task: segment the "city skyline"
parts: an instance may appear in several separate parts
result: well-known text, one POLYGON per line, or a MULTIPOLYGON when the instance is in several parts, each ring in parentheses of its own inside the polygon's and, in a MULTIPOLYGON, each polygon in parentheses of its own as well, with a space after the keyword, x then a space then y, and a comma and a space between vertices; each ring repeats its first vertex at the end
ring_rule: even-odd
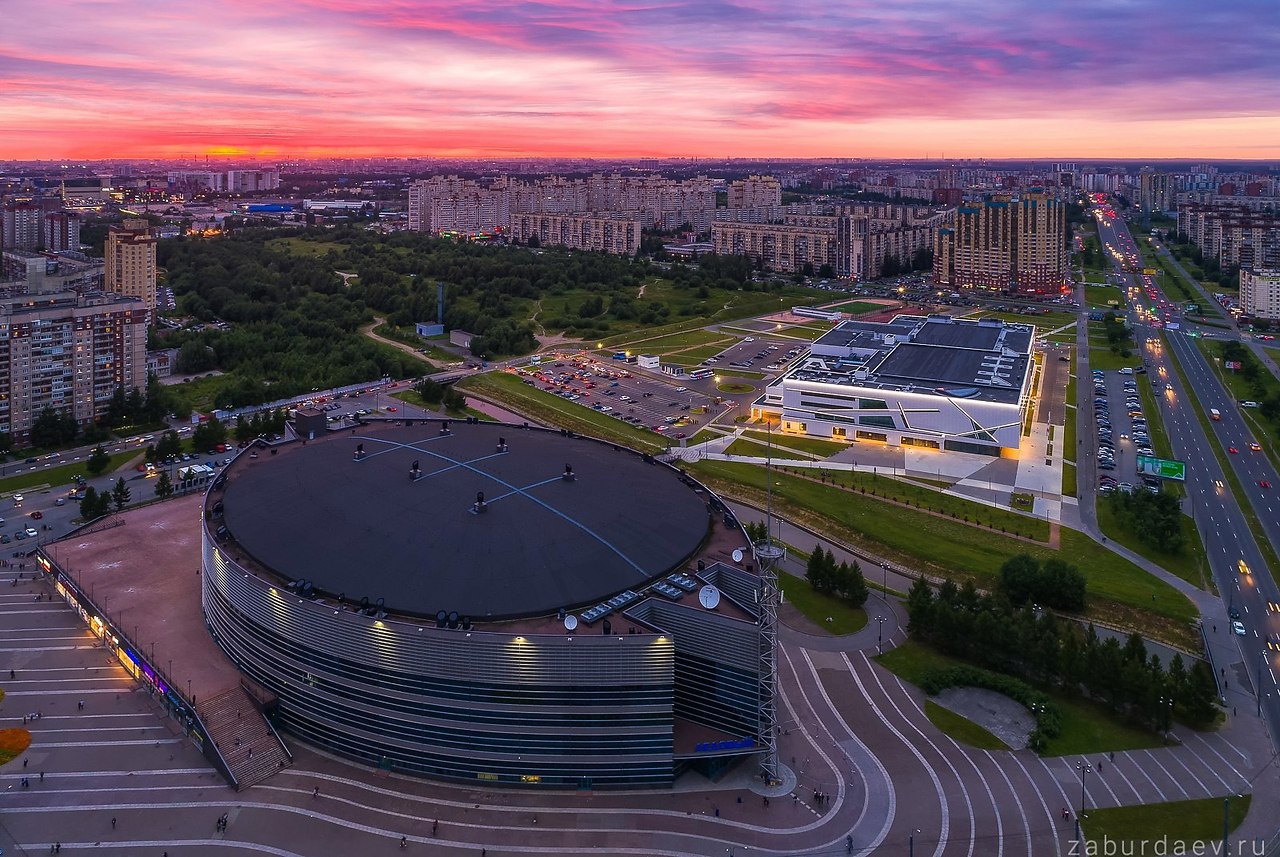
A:
POLYGON ((1207 11, 1190 3, 1076 4, 988 3, 976 7, 927 2, 900 5, 755 2, 643 3, 620 0, 523 4, 310 0, 270 6, 236 0, 201 9, 121 14, 119 4, 79 0, 55 5, 14 0, 0 46, 0 157, 19 159, 244 155, 268 158, 350 156, 818 157, 1267 158, 1280 153, 1280 28, 1264 2, 1229 0, 1207 11))

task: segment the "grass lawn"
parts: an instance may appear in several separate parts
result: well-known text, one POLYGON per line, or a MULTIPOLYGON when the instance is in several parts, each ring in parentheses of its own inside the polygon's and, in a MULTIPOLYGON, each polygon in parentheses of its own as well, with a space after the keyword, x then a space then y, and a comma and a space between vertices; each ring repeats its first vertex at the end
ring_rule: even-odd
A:
POLYGON ((825 458, 847 448, 848 444, 808 437, 787 434, 776 431, 771 434, 763 431, 746 431, 743 435, 767 443, 771 435, 773 446, 781 446, 813 454, 825 458))
POLYGON ((703 428, 686 440, 686 446, 691 447, 724 436, 727 432, 716 431, 709 428, 703 428))
POLYGON ((1100 346, 1089 348, 1089 360, 1091 369, 1100 369, 1106 371, 1117 370, 1123 368, 1135 368, 1142 365, 1141 355, 1132 350, 1130 356, 1126 357, 1111 351, 1110 347, 1100 346))
POLYGON ((1063 469, 1063 477, 1062 492, 1064 496, 1076 496, 1078 489, 1077 473, 1076 466, 1069 462, 1064 462, 1063 469))
POLYGON ((662 335, 649 338, 634 338, 631 343, 634 347, 627 349, 633 352, 659 353, 663 351, 707 345, 714 343, 736 341, 736 338, 721 333, 700 329, 696 329, 678 333, 662 335))
POLYGON ((811 461, 811 457, 804 454, 775 445, 771 452, 768 445, 740 437, 732 442, 725 450, 725 454, 763 458, 770 457, 775 460, 779 459, 811 461))
MULTIPOLYGON (((1060 735, 1050 741, 1043 755, 1052 756, 1095 753, 1160 746, 1161 740, 1158 735, 1133 728, 1112 716, 1105 708, 1087 701, 1051 693, 1050 697, 1062 712, 1062 729, 1060 735)), ((943 654, 923 644, 909 640, 898 647, 875 658, 877 662, 907 682, 918 685, 930 669, 968 663, 943 654)))
MULTIPOLYGON (((1126 628, 1142 628, 1147 634, 1189 645, 1194 641, 1189 627, 1197 612, 1191 602, 1169 585, 1157 579, 1078 532, 1063 527, 1060 550, 971 527, 962 522, 880 502, 874 497, 774 471, 774 505, 781 515, 848 544, 862 547, 933 575, 972 580, 980 587, 993 587, 999 568, 1007 558, 1025 552, 1041 560, 1058 557, 1077 565, 1086 578, 1091 598, 1090 613, 1126 628)), ((701 461, 689 468, 713 490, 755 502, 763 502, 766 475, 762 467, 728 462, 701 461)), ((1018 518, 1030 526, 1047 528, 1046 522, 983 506, 986 514, 1018 518)), ((898 483, 900 490, 929 491, 922 487, 898 483)), ((930 496, 944 500, 960 500, 930 492, 930 496)), ((870 477, 865 474, 839 474, 843 477, 870 477)))
POLYGON ((739 370, 715 368, 716 376, 721 376, 742 378, 752 380, 763 380, 766 376, 764 373, 739 370))
POLYGON ((1132 532, 1121 528, 1112 511, 1110 502, 1099 496, 1096 508, 1099 527, 1108 537, 1202 590, 1207 587, 1208 569, 1203 546, 1194 523, 1189 517, 1182 516, 1180 521, 1184 542, 1183 553, 1173 554, 1160 551, 1145 543, 1132 532))
POLYGON ((985 750, 1006 751, 1011 749, 1004 742, 986 729, 970 720, 930 700, 925 700, 925 713, 929 720, 942 732, 962 744, 985 750))
POLYGON ((755 388, 751 385, 743 383, 726 382, 717 385, 717 389, 721 392, 729 394, 743 394, 752 392, 755 388))
MULTIPOLYGON (((54 487, 72 482, 74 476, 80 474, 88 476, 85 461, 44 468, 0 479, 0 492, 12 492, 38 485, 49 485, 54 487)), ((110 455, 111 463, 103 473, 110 473, 122 466, 129 460, 143 455, 145 447, 118 453, 110 455)))
POLYGON ((815 591, 809 583, 803 578, 783 572, 777 575, 784 600, 792 604, 817 626, 833 635, 841 636, 851 634, 861 629, 867 624, 868 618, 864 609, 852 607, 839 599, 815 591), (829 616, 833 621, 827 622, 829 616))
POLYGON ((1085 301, 1090 307, 1105 308, 1114 302, 1119 305, 1123 300, 1122 292, 1118 287, 1095 285, 1085 285, 1085 301))
MULTIPOLYGON (((1160 853, 1177 854, 1218 854, 1223 830, 1223 797, 1087 810, 1081 818, 1082 833, 1090 845, 1081 853, 1105 854, 1104 846, 1118 843, 1167 842, 1168 848, 1160 853)), ((1252 795, 1230 798, 1227 808, 1228 828, 1232 832, 1242 823, 1250 808, 1252 795)), ((1158 853, 1154 850, 1143 851, 1131 846, 1122 848, 1115 853, 1158 853)))
POLYGON ((167 390, 175 394, 187 408, 203 413, 208 413, 214 410, 214 400, 218 392, 227 382, 227 375, 216 375, 212 377, 203 377, 180 383, 169 385, 165 385, 167 390))
POLYGON ((526 385, 516 375, 506 372, 493 372, 470 376, 457 384, 461 390, 489 397, 537 422, 567 429, 587 435, 618 442, 642 451, 658 451, 666 448, 665 440, 656 434, 526 385))
POLYGON ((892 304, 883 304, 867 301, 851 301, 826 308, 832 310, 847 313, 853 315, 860 315, 876 311, 881 311, 892 307, 892 304))
MULTIPOLYGON (((710 345, 681 350, 669 357, 690 358, 697 362, 716 356, 722 352, 729 345, 710 345)), ((725 342, 730 344, 736 340, 729 339, 725 342)))
POLYGON ((319 241, 296 237, 270 239, 264 244, 268 249, 300 256, 322 256, 331 251, 341 254, 345 254, 346 246, 340 243, 319 241))
POLYGON ((392 327, 388 322, 373 327, 372 332, 387 339, 392 339, 417 349, 425 349, 420 355, 447 366, 464 363, 463 358, 456 354, 444 350, 432 344, 416 333, 415 329, 411 327, 403 328, 392 327))

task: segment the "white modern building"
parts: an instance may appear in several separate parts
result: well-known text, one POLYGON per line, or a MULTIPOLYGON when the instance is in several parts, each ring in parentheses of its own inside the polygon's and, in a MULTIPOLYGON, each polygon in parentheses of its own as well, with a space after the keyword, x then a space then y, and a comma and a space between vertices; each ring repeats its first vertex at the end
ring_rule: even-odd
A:
POLYGON ((752 418, 778 420, 784 432, 837 440, 1011 457, 1016 457, 1021 441, 1023 417, 1031 399, 1033 327, 994 319, 970 321, 948 317, 902 315, 887 323, 847 321, 818 339, 792 370, 771 383, 752 407, 752 418))

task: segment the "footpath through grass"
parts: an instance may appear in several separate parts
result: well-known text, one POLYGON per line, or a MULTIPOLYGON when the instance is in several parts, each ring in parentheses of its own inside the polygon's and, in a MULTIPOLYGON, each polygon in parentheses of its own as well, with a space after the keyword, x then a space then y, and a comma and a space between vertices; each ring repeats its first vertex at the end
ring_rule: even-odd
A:
MULTIPOLYGON (((1077 566, 1086 579, 1091 602, 1089 613, 1121 628, 1142 629, 1146 634, 1187 646, 1194 645, 1189 625, 1196 616, 1194 605, 1174 588, 1075 531, 1062 527, 1060 549, 974 528, 961 522, 882 502, 872 496, 774 471, 774 508, 785 517, 841 542, 919 569, 932 576, 972 581, 981 588, 993 589, 1001 565, 1012 556, 1025 552, 1042 561, 1058 557, 1077 566)), ((688 466, 716 492, 763 505, 766 475, 764 468, 728 462, 704 461, 688 466)), ((1030 523, 1045 525, 1043 521, 1024 519, 1030 523)))
POLYGON ((537 389, 524 383, 518 376, 507 372, 492 372, 472 376, 459 382, 459 388, 493 400, 544 425, 561 427, 586 435, 619 442, 639 450, 652 452, 665 449, 666 445, 659 435, 537 389))
POLYGON ((1097 522, 1102 532, 1111 539, 1200 589, 1208 589, 1209 569, 1202 542, 1194 523, 1187 515, 1180 516, 1180 527, 1184 541, 1183 553, 1173 554, 1161 551, 1143 541, 1133 532, 1123 528, 1114 514, 1110 503, 1106 497, 1099 496, 1096 505, 1097 522))
MULTIPOLYGON (((1048 694, 1062 712, 1062 733, 1048 742, 1044 756, 1074 755, 1148 748, 1162 745, 1157 735, 1129 726, 1102 706, 1080 698, 1069 697, 1056 692, 1048 694)), ((905 681, 918 686, 931 669, 968 664, 962 660, 945 655, 923 644, 910 640, 873 659, 905 681)))
MULTIPOLYGON (((1219 854, 1222 840, 1224 799, 1215 797, 1153 804, 1088 810, 1081 817, 1081 829, 1088 845, 1080 853, 1097 854, 1219 854), (1157 851, 1155 843, 1164 843, 1157 851), (1146 848, 1133 843, 1147 843, 1146 848)), ((1230 831, 1236 830, 1247 815, 1251 804, 1251 795, 1227 797, 1228 827, 1230 831)), ((1245 848, 1231 853, 1248 854, 1245 848)))
POLYGON ((780 588, 785 602, 791 603, 816 626, 833 635, 841 636, 855 633, 867 624, 868 618, 864 609, 851 606, 837 598, 815 591, 806 579, 783 572, 778 575, 780 588))

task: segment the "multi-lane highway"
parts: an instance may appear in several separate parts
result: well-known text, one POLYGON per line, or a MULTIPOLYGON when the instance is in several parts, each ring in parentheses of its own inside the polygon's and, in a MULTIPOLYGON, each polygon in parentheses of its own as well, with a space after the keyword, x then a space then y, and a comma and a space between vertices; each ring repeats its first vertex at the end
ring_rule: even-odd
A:
MULTIPOLYGON (((1264 453, 1250 450, 1251 435, 1247 432, 1237 402, 1229 396, 1193 339, 1176 330, 1167 331, 1168 352, 1159 344, 1161 329, 1154 324, 1170 304, 1149 276, 1138 275, 1125 278, 1129 315, 1136 343, 1148 365, 1175 456, 1187 462, 1188 507, 1203 542, 1212 573, 1225 602, 1246 630, 1243 636, 1232 635, 1239 648, 1239 655, 1260 698, 1276 747, 1280 745, 1280 652, 1268 651, 1267 639, 1280 639, 1280 614, 1271 611, 1269 605, 1280 602, 1280 593, 1238 502, 1250 503, 1273 547, 1280 543, 1280 506, 1272 489, 1260 487, 1260 480, 1276 484, 1276 475, 1264 453), (1211 445, 1219 440, 1222 450, 1237 449, 1225 457, 1243 487, 1243 497, 1236 498, 1211 445), (1193 408, 1192 394, 1207 414, 1212 407, 1220 412, 1221 420, 1212 422, 1217 438, 1208 438, 1193 408), (1185 388, 1170 358, 1175 356, 1192 389, 1185 388), (1149 313, 1153 301, 1158 312, 1149 313)), ((1121 257, 1136 258, 1137 250, 1121 218, 1099 216, 1099 237, 1121 257)), ((1207 619, 1206 633, 1230 634, 1229 625, 1207 619)), ((1223 649, 1220 636, 1214 650, 1223 649)))

